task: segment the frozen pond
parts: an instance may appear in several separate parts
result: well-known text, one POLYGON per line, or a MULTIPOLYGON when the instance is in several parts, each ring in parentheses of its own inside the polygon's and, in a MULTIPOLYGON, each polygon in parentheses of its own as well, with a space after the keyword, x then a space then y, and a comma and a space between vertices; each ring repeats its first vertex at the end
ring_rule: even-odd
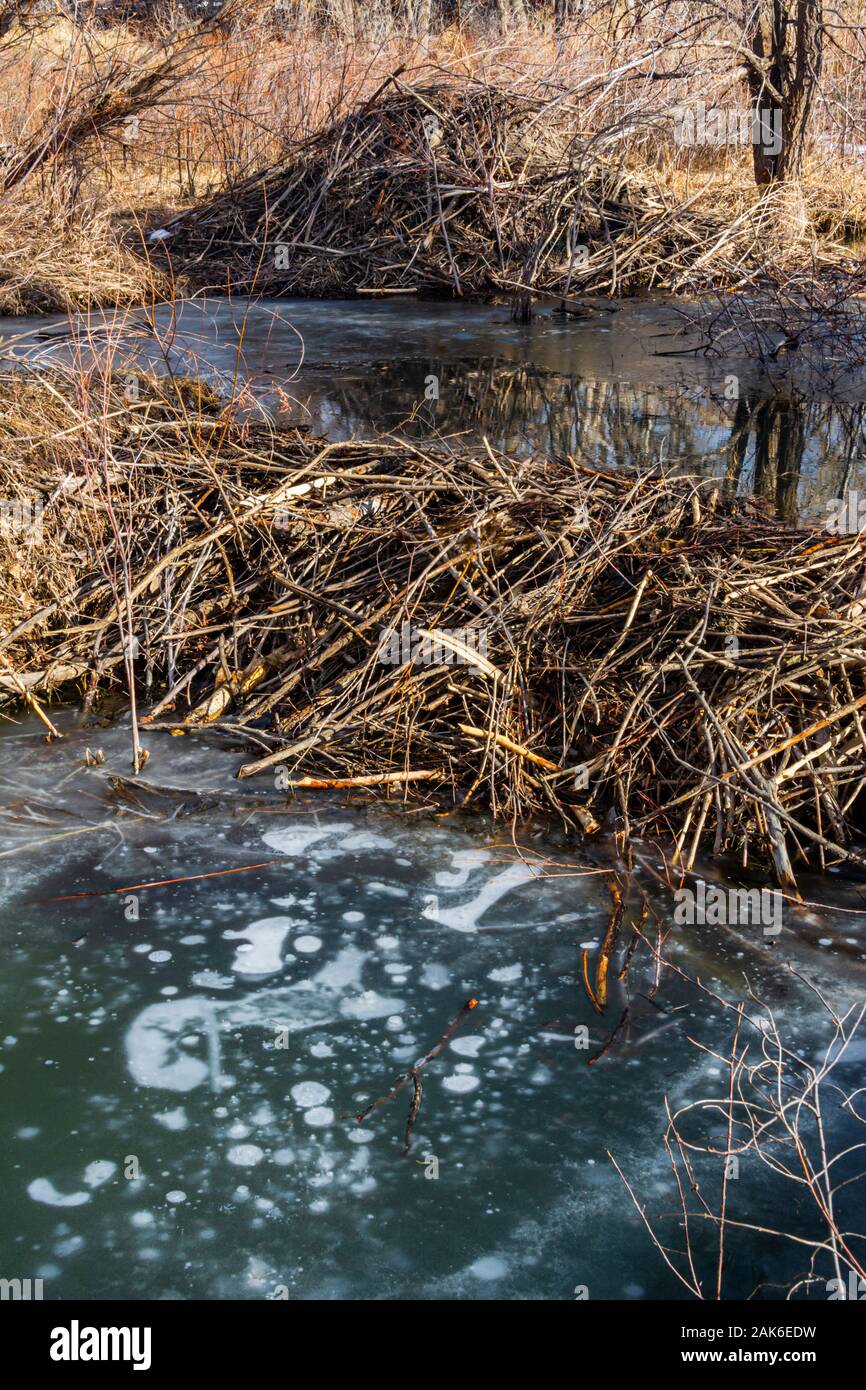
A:
MULTIPOLYGON (((622 984, 612 978, 609 1010, 599 1019, 581 984, 580 947, 595 955, 608 919, 606 881, 587 860, 527 830, 516 846, 484 824, 312 800, 287 803, 271 786, 233 782, 240 754, 165 735, 146 736, 152 754, 136 791, 109 782, 129 769, 128 729, 77 726, 67 715, 65 740, 46 747, 36 726, 6 724, 0 742, 3 848, 0 864, 0 1118, 4 1191, 0 1272, 45 1280, 45 1298, 572 1299, 583 1286, 591 1299, 677 1297, 684 1293, 652 1247, 607 1154, 610 1150, 651 1212, 673 1211, 670 1166, 663 1149, 664 1106, 725 1091, 727 1072, 694 1042, 726 1050, 731 1020, 670 971, 652 1001, 653 961, 636 951, 631 976, 634 1005, 630 1028, 593 1067, 578 1042, 584 1026, 593 1052, 608 1038, 622 1011, 622 984), (359 1124, 354 1117, 437 1042, 469 997, 479 1003, 427 1069, 411 1153, 402 1152, 411 1087, 359 1124), (102 766, 86 767, 85 749, 106 755, 102 766)), ((864 995, 865 917, 849 912, 842 927, 817 924, 810 942, 788 932, 774 952, 711 927, 675 932, 667 954, 727 997, 742 997, 744 970, 796 1047, 816 1058, 830 1031, 814 993, 784 969, 790 959, 844 1009, 864 995)), ((727 1296, 795 1278, 802 1262, 795 1248, 731 1237, 727 1296)), ((808 1210, 760 1165, 746 1165, 728 1200, 739 1219, 811 1223, 808 1210)), ((835 901, 862 907, 862 889, 839 882, 835 901)), ((853 1048, 847 1083, 861 1085, 864 1051, 853 1048)))

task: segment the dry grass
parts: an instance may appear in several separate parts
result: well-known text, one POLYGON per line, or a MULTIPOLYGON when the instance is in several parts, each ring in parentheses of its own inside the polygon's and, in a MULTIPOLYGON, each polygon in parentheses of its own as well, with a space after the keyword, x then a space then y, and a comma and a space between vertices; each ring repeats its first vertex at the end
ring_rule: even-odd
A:
MULTIPOLYGON (((127 303, 151 290, 150 273, 132 268, 138 239, 115 251, 137 221, 151 227, 286 159, 311 137, 340 121, 398 69, 408 86, 451 85, 469 93, 478 82, 520 99, 547 101, 591 142, 604 133, 598 152, 653 191, 656 202, 689 205, 694 216, 734 220, 757 202, 748 156, 740 151, 677 149, 661 113, 700 96, 708 102, 743 104, 743 89, 714 49, 696 44, 676 56, 684 77, 672 82, 651 81, 652 62, 638 60, 662 39, 676 39, 688 9, 655 12, 630 31, 617 7, 576 22, 572 34, 558 42, 548 18, 526 13, 505 32, 495 13, 464 7, 464 23, 418 37, 391 7, 375 0, 362 8, 332 5, 325 23, 299 4, 284 24, 275 23, 271 6, 245 6, 243 23, 201 35, 168 86, 141 97, 132 119, 104 117, 143 69, 162 53, 178 17, 165 20, 161 32, 135 25, 80 29, 63 20, 12 26, 0 41, 0 144, 27 149, 55 119, 77 132, 26 184, 26 196, 7 194, 0 259, 5 310, 67 309, 83 302, 127 303), (48 193, 66 212, 61 233, 37 234, 32 209, 48 193), (36 245, 39 265, 23 267, 36 245), (101 112, 88 137, 88 112, 101 112), (638 64, 618 77, 617 64, 638 64)), ((826 138, 809 157, 802 195, 765 233, 796 252, 856 245, 866 230, 863 162, 851 149, 866 140, 863 66, 833 50, 825 65, 825 100, 816 118, 826 138)))
POLYGON ((134 226, 120 231, 115 214, 97 198, 80 199, 74 213, 57 190, 48 190, 41 196, 24 189, 12 199, 0 204, 0 314, 12 316, 37 313, 76 312, 100 306, 120 306, 147 303, 155 296, 162 298, 171 291, 167 277, 150 266, 134 226))

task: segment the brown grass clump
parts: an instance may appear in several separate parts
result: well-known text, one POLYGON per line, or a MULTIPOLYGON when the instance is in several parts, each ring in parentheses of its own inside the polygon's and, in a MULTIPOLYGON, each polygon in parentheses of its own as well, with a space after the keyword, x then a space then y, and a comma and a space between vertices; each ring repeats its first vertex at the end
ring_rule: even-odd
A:
POLYGON ((102 306, 138 305, 169 293, 169 282, 163 271, 153 268, 142 251, 141 240, 134 227, 120 233, 115 216, 97 200, 79 201, 74 210, 52 191, 42 196, 23 190, 0 205, 0 314, 11 316, 42 313, 74 312, 102 306))
POLYGON ((828 178, 827 163, 814 160, 807 164, 802 186, 816 233, 826 242, 832 242, 847 247, 862 260, 866 254, 866 171, 837 170, 835 178, 828 178))

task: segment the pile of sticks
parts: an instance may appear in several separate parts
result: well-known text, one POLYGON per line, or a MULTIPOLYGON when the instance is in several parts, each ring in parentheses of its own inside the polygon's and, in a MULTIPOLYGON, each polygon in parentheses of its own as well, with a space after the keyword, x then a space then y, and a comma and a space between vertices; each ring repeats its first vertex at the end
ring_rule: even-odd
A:
POLYGON ((20 375, 0 382, 11 406, 0 425, 0 497, 42 495, 41 537, 26 544, 0 533, 0 688, 11 703, 71 683, 88 700, 109 689, 135 696, 143 738, 148 725, 188 732, 217 727, 247 750, 240 777, 265 776, 281 787, 370 788, 440 806, 484 806, 509 819, 547 812, 590 834, 610 815, 623 835, 673 838, 683 864, 692 864, 700 846, 773 863, 779 881, 793 886, 797 866, 866 861, 855 846, 866 804, 866 534, 831 534, 776 521, 757 503, 725 496, 711 480, 590 468, 574 457, 511 458, 482 445, 424 446, 388 438, 333 443, 233 414, 202 392, 166 398, 153 383, 131 404, 109 383, 83 400, 58 380, 23 386, 20 375))
POLYGON ((168 224, 161 245, 189 278, 209 286, 279 294, 334 295, 392 290, 474 296, 537 291, 565 296, 574 291, 621 291, 652 287, 673 289, 728 266, 735 281, 742 279, 744 259, 760 240, 767 209, 749 210, 733 220, 718 210, 668 203, 650 184, 598 149, 594 137, 583 135, 566 105, 485 85, 408 87, 395 75, 367 101, 292 151, 290 157, 168 224))

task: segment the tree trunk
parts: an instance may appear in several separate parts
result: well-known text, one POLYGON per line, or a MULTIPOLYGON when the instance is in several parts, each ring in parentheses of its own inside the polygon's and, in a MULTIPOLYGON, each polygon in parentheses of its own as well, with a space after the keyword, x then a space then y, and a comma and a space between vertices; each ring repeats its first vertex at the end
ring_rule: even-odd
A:
POLYGON ((824 34, 822 0, 745 0, 746 24, 746 46, 754 57, 747 67, 747 78, 755 121, 753 136, 753 152, 755 179, 758 186, 798 177, 802 170, 808 126, 821 73, 824 34))

